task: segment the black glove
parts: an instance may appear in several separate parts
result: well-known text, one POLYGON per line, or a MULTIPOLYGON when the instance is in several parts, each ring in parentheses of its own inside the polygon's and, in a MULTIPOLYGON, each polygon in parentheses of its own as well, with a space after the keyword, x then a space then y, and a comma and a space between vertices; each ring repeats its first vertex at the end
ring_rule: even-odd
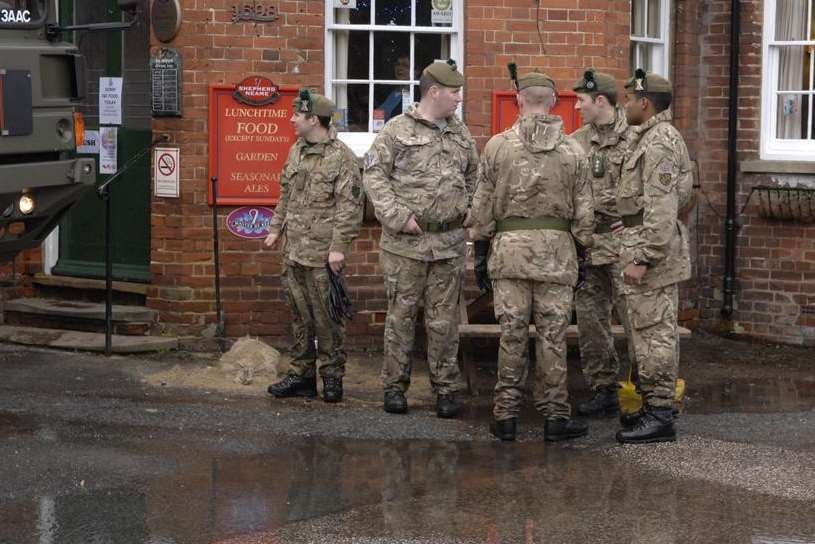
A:
POLYGON ((348 298, 342 274, 334 273, 328 265, 326 265, 330 284, 328 309, 330 318, 337 323, 341 325, 344 319, 352 320, 353 314, 352 305, 350 299, 348 298))
POLYGON ((575 286, 575 291, 581 289, 586 283, 588 261, 587 256, 587 251, 585 247, 577 241, 575 239, 575 244, 578 261, 578 273, 577 282, 575 286))
POLYGON ((486 240, 479 240, 474 242, 474 271, 476 283, 479 288, 482 292, 490 292, 493 288, 487 270, 487 264, 490 242, 486 240))

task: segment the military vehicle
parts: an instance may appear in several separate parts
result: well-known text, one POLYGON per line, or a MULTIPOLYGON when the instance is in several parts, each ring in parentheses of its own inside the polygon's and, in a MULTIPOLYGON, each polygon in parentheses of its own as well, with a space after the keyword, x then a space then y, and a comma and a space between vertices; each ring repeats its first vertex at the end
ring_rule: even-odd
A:
MULTIPOLYGON (((75 45, 64 40, 64 32, 118 30, 130 27, 133 22, 87 24, 61 27, 58 20, 57 0, 0 0, 0 263, 11 260, 21 251, 39 246, 69 208, 87 191, 92 189, 96 179, 95 164, 93 158, 75 158, 76 146, 82 143, 84 136, 84 121, 76 106, 85 98, 86 76, 84 59, 75 45)), ((118 6, 134 19, 139 0, 118 0, 118 6)))

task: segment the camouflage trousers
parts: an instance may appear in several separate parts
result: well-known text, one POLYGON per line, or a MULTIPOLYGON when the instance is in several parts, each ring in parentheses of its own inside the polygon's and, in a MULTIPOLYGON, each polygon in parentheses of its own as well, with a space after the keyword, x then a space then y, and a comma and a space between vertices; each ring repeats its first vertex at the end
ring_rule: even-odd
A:
POLYGON ((679 348, 677 322, 678 314, 678 286, 675 284, 646 292, 625 295, 625 303, 630 325, 631 339, 638 376, 638 387, 642 394, 646 404, 658 408, 673 407, 679 357, 679 348))
POLYGON ((614 310, 625 330, 629 346, 629 359, 633 352, 625 308, 624 298, 621 291, 622 283, 621 268, 616 264, 606 264, 597 266, 587 266, 585 284, 575 292, 575 307, 579 336, 580 359, 585 379, 592 390, 604 389, 616 384, 620 366, 618 354, 615 348, 611 326, 612 310, 614 310))
POLYGON ((333 321, 328 314, 329 284, 328 271, 323 267, 309 267, 285 260, 282 281, 292 316, 292 325, 293 341, 290 374, 305 377, 315 377, 316 367, 319 361, 319 374, 323 377, 342 377, 345 372, 346 355, 343 346, 345 333, 344 326, 333 321))
POLYGON ((571 318, 573 295, 572 287, 559 284, 512 279, 498 279, 493 281, 495 315, 500 324, 501 332, 498 359, 498 375, 494 393, 494 414, 496 421, 517 417, 523 399, 523 390, 528 374, 528 329, 531 320, 535 324, 538 336, 535 342, 535 380, 533 391, 536 409, 547 417, 570 415, 567 386, 566 345, 565 334, 571 318))
POLYGON ((411 366, 410 355, 414 345, 416 322, 419 308, 423 302, 427 345, 427 358, 432 389, 435 394, 453 393, 461 388, 461 377, 457 360, 459 339, 459 301, 464 263, 464 257, 428 262, 408 258, 381 250, 380 259, 384 272, 388 306, 385 324, 382 376, 385 391, 399 391, 406 392, 410 384, 411 366))

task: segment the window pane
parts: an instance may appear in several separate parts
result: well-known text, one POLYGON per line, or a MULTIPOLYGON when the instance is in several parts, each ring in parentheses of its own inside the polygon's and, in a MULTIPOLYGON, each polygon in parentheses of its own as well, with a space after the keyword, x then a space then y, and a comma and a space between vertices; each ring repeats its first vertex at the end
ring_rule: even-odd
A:
POLYGON ((646 31, 645 24, 645 0, 632 0, 631 5, 632 5, 631 20, 631 35, 643 37, 646 31))
POLYGON ((777 0, 776 15, 775 39, 779 41, 798 41, 806 39, 807 14, 807 0, 777 0))
POLYGON ((379 80, 410 79, 410 33, 404 32, 374 32, 374 78, 379 80))
POLYGON ((417 74, 420 75, 423 69, 435 60, 439 59, 444 60, 448 59, 450 55, 450 42, 451 36, 448 34, 415 34, 414 38, 415 42, 414 48, 415 64, 417 74))
POLYGON ((797 140, 806 138, 806 125, 808 102, 807 96, 803 95, 780 94, 777 100, 777 124, 776 137, 783 139, 792 139, 797 140))
POLYGON ((368 92, 369 88, 367 84, 334 84, 334 99, 337 106, 338 116, 342 120, 336 124, 339 131, 362 132, 368 132, 368 92))
POLYGON ((416 26, 435 26, 448 27, 452 26, 452 18, 454 14, 453 0, 417 0, 416 5, 416 26), (434 3, 438 9, 434 9, 433 5, 434 3))
MULTIPOLYGON (((374 86, 374 120, 381 119, 385 122, 398 115, 404 112, 406 106, 413 102, 410 86, 404 85, 387 85, 383 84, 374 86)), ((378 129, 375 125, 374 130, 378 129)))
POLYGON ((638 68, 641 68, 648 72, 653 71, 653 64, 652 59, 655 52, 655 45, 653 44, 637 42, 631 42, 630 55, 631 74, 638 68))
POLYGON ((338 30, 333 32, 334 36, 335 54, 334 64, 335 70, 334 79, 369 79, 368 65, 369 53, 369 31, 344 31, 338 30))
MULTIPOLYGON (((371 0, 356 0, 356 9, 335 8, 334 13, 335 23, 340 24, 370 24, 371 22, 370 12, 371 0)), ((351 1, 349 5, 354 4, 351 1)))
POLYGON ((648 37, 655 38, 663 38, 660 34, 660 24, 661 6, 662 0, 648 0, 648 19, 647 23, 648 37))
POLYGON ((376 5, 376 24, 381 25, 398 25, 411 26, 411 0, 377 0, 376 5))
POLYGON ((776 88, 780 91, 795 91, 808 90, 809 86, 809 55, 805 53, 805 48, 802 46, 784 46, 778 47, 779 53, 779 72, 778 84, 776 88))

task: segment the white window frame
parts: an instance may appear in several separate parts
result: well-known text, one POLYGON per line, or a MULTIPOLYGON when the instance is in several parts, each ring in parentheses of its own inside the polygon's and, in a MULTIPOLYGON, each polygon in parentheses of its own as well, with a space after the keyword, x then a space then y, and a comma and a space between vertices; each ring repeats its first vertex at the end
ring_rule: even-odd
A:
MULTIPOLYGON (((815 47, 815 40, 807 41, 774 41, 776 10, 776 0, 764 0, 764 17, 762 37, 762 79, 761 102, 760 159, 764 160, 815 161, 815 139, 782 139, 776 137, 778 125, 778 107, 776 83, 779 79, 779 70, 780 50, 774 45, 805 46, 815 47)), ((815 106, 815 90, 808 91, 786 92, 782 94, 791 94, 812 95, 808 115, 807 126, 812 126, 813 116, 813 106, 815 106)), ((815 55, 810 56, 810 89, 815 88, 813 84, 815 55)), ((807 36, 811 36, 811 16, 807 23, 807 36)), ((809 14, 815 7, 810 0, 809 14)))
MULTIPOLYGON (((670 28, 671 0, 659 0, 660 4, 659 37, 655 38, 630 34, 631 47, 635 48, 635 66, 630 67, 632 72, 636 69, 642 67, 642 60, 636 44, 641 43, 654 45, 650 64, 652 67, 651 71, 665 77, 669 77, 670 65, 670 28)), ((647 0, 643 2, 644 8, 643 18, 646 22, 647 28, 648 14, 648 4, 647 0)), ((632 21, 634 16, 634 1, 631 2, 631 15, 632 21)))
MULTIPOLYGON (((324 0, 325 8, 325 42, 324 87, 326 96, 334 98, 334 84, 369 84, 369 101, 373 94, 373 76, 372 71, 374 50, 373 43, 373 32, 381 31, 388 32, 407 32, 415 34, 450 34, 450 58, 455 59, 461 72, 464 73, 464 0, 453 0, 453 26, 415 27, 416 14, 415 0, 411 12, 411 25, 351 24, 336 24, 334 18, 334 0, 324 0), (334 79, 335 57, 333 30, 368 31, 371 38, 368 63, 369 67, 369 80, 334 79)), ((378 133, 370 132, 340 132, 339 137, 360 157, 366 153, 378 133)), ((376 80, 378 84, 390 84, 405 85, 404 81, 376 80)), ((372 21, 375 22, 376 0, 371 0, 372 21)), ((413 40, 411 40, 411 66, 414 62, 413 40)), ((371 114, 372 107, 369 103, 369 127, 372 123, 371 114)), ((460 107, 459 116, 462 112, 460 107)))

